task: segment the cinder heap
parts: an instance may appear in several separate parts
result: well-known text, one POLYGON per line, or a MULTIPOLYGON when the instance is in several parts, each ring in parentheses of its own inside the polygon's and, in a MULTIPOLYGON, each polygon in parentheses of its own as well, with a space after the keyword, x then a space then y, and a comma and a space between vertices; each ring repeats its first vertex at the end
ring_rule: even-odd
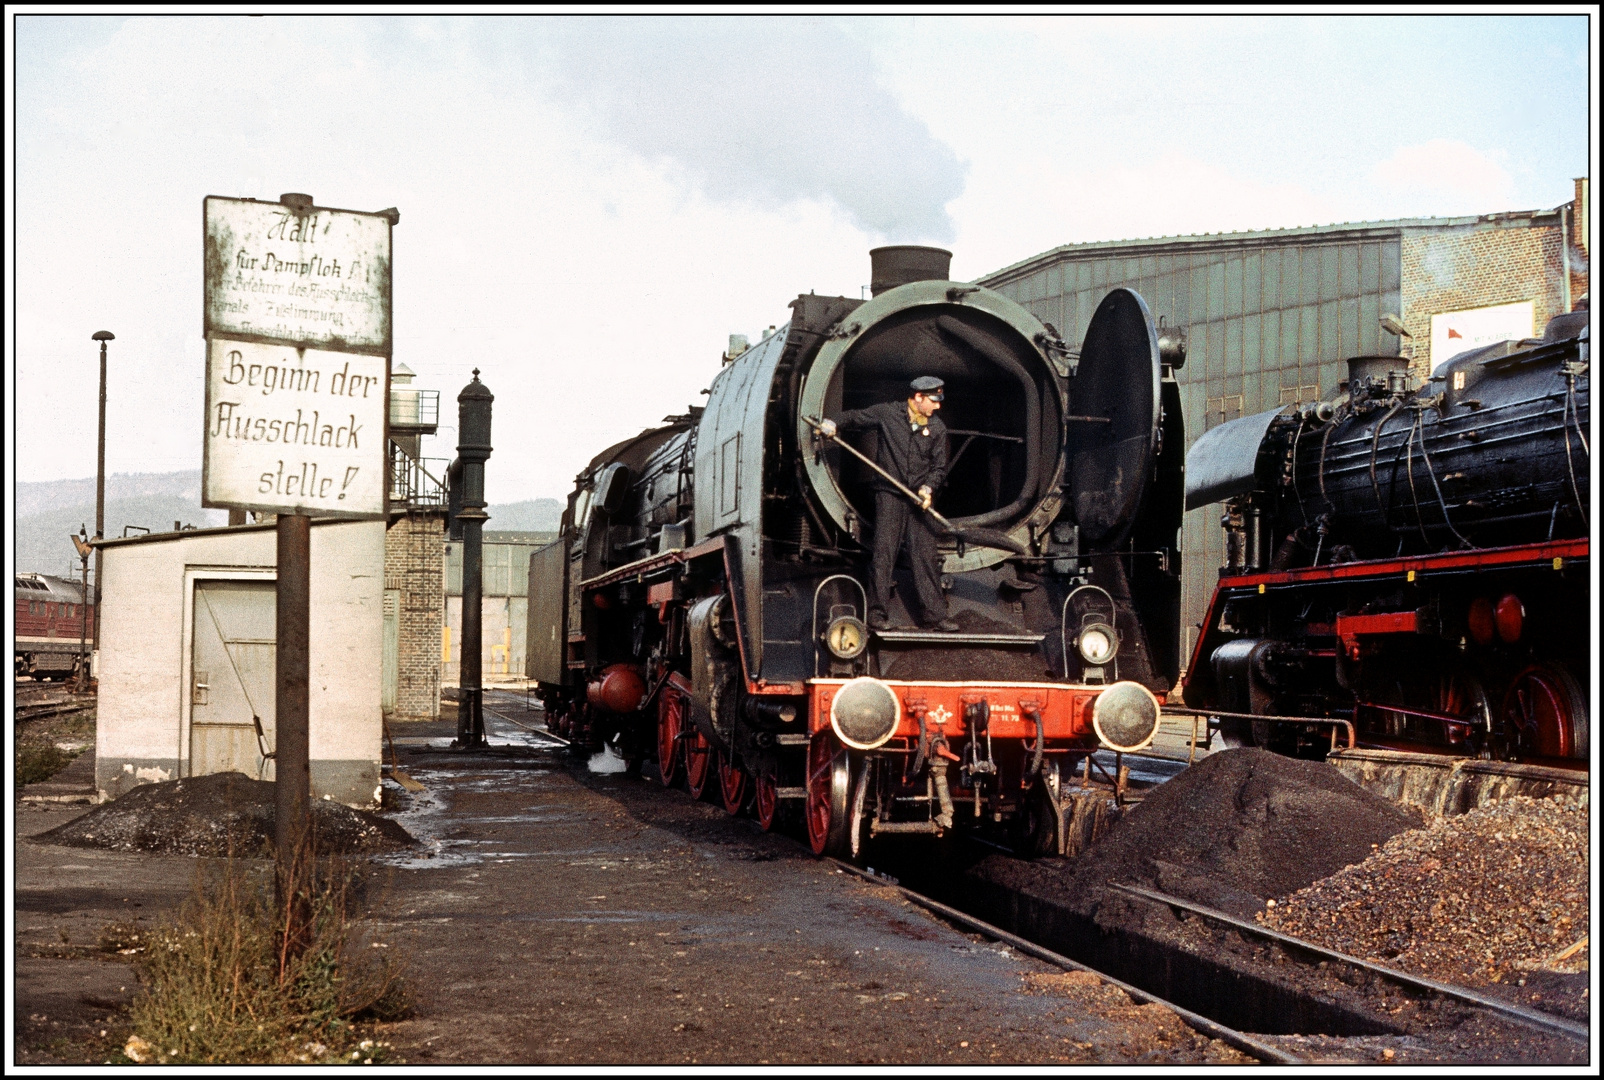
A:
MULTIPOLYGON (((36 843, 184 855, 245 858, 270 856, 275 828, 275 785, 230 772, 141 786, 59 827, 32 838, 36 843)), ((417 842, 396 822, 327 800, 313 800, 311 813, 319 854, 354 854, 401 850, 417 842)))
POLYGON ((1560 972, 1586 970, 1586 947, 1559 962, 1553 959, 1589 933, 1587 809, 1566 800, 1517 797, 1394 836, 1364 860, 1291 895, 1258 917, 1265 925, 1347 953, 1442 980, 1477 985, 1513 980, 1541 967, 1560 972))
POLYGON ((1213 754, 1152 791, 1075 863, 1068 897, 1076 908, 1101 903, 1101 920, 1125 921, 1124 912, 1147 914, 1157 910, 1149 903, 1107 905, 1106 882, 1144 884, 1246 917, 1260 909, 1265 898, 1285 895, 1364 859, 1381 841, 1419 825, 1419 819, 1375 796, 1324 764, 1285 757, 1249 747, 1213 754))

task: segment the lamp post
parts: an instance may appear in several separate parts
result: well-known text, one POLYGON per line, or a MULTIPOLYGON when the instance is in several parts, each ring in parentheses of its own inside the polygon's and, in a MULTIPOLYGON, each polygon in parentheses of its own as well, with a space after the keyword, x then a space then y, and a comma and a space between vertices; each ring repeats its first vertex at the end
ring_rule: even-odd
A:
MULTIPOLYGON (((100 343, 99 411, 96 499, 96 525, 95 540, 104 539, 104 507, 107 378, 107 342, 116 338, 112 332, 104 330, 93 333, 92 339, 100 343)), ((94 627, 94 653, 98 653, 101 633, 98 607, 102 578, 102 554, 98 546, 95 550, 94 595, 95 612, 94 627)), ((90 601, 86 595, 86 604, 90 601)))

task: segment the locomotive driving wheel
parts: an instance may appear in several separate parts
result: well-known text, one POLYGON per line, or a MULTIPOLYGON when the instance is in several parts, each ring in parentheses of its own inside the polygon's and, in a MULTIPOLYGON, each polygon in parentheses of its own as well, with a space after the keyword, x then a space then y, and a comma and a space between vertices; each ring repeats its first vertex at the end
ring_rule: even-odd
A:
POLYGON ((806 823, 810 848, 818 856, 841 856, 845 851, 849 841, 850 821, 848 811, 848 800, 850 785, 850 765, 847 753, 831 731, 825 730, 815 734, 810 741, 807 760, 806 823))
POLYGON ((1447 747, 1473 756, 1481 751, 1491 725, 1491 710, 1486 689, 1474 668, 1454 650, 1416 652, 1395 658, 1383 680, 1379 680, 1371 698, 1374 733, 1387 738, 1447 747))
POLYGON ((701 732, 693 726, 684 742, 686 783, 687 789, 693 798, 700 799, 710 790, 710 782, 715 774, 716 750, 701 732))
POLYGON ((774 831, 779 819, 778 777, 774 766, 770 765, 759 772, 754 781, 753 812, 758 823, 765 832, 774 831))
POLYGON ((664 785, 672 787, 678 780, 682 762, 681 744, 683 740, 685 703, 683 695, 671 685, 665 685, 660 696, 657 729, 657 754, 661 780, 664 785))
POLYGON ((720 753, 718 764, 719 785, 722 802, 727 812, 732 815, 738 815, 744 806, 751 788, 747 772, 733 756, 720 753))
POLYGON ((1516 759, 1528 757, 1586 757, 1588 753, 1588 700, 1576 679, 1561 665, 1549 663, 1530 665, 1518 675, 1504 697, 1501 712, 1501 731, 1507 756, 1516 759))

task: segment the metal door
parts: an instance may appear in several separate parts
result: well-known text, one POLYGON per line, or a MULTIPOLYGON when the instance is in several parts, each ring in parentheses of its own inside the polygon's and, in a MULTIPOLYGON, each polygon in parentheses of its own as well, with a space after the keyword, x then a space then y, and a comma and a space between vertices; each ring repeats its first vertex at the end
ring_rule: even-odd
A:
POLYGON ((273 582, 197 581, 194 594, 191 705, 191 776, 236 771, 256 779, 274 780, 273 762, 263 758, 263 745, 271 753, 275 737, 276 588, 273 582))

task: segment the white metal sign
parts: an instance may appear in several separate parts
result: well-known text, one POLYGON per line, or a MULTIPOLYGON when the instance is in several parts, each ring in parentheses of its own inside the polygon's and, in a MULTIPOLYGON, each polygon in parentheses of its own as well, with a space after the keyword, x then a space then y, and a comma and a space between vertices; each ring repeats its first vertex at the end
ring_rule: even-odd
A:
POLYGON ((208 196, 204 201, 205 267, 204 334, 244 341, 268 341, 331 350, 388 354, 391 350, 391 218, 384 215, 315 207, 297 209, 275 202, 208 196))
POLYGON ((1431 361, 1434 372, 1442 363, 1467 350, 1508 340, 1517 340, 1534 336, 1534 305, 1532 301, 1520 302, 1432 315, 1431 332, 1431 361))
POLYGON ((385 515, 386 430, 389 360, 383 357, 214 338, 208 344, 202 505, 329 517, 377 518, 385 515))

